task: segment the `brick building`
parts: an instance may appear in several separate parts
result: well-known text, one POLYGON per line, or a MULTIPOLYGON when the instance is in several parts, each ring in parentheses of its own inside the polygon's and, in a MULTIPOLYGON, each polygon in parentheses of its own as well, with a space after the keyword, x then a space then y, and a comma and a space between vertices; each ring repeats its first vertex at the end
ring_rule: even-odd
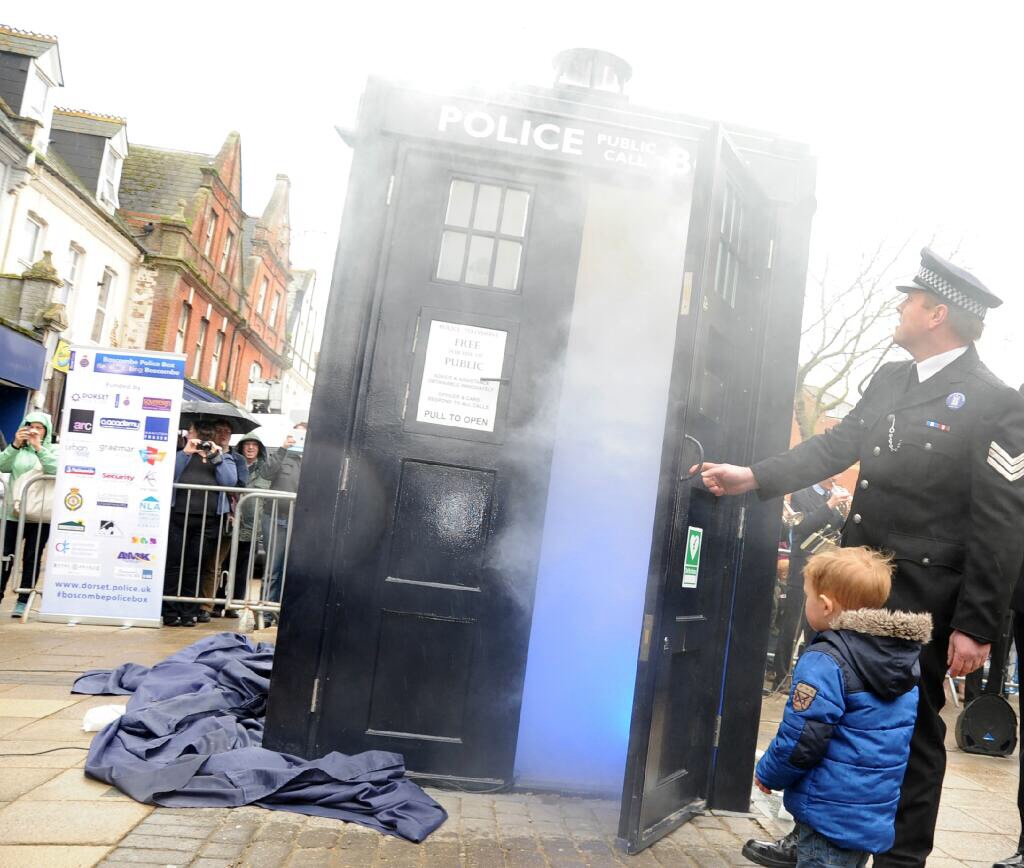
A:
POLYGON ((215 155, 131 145, 121 175, 119 213, 138 233, 147 253, 131 299, 125 342, 129 346, 186 353, 187 397, 209 397, 211 393, 244 404, 254 365, 263 377, 279 377, 284 359, 284 304, 273 305, 273 292, 287 283, 288 253, 287 214, 287 180, 278 183, 264 217, 254 221, 246 216, 241 205, 241 150, 239 134, 231 132, 215 155))

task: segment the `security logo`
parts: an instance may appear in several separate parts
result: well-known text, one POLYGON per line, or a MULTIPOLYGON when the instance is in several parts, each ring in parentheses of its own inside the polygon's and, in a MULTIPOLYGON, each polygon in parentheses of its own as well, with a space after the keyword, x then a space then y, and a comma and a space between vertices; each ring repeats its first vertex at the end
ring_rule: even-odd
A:
POLYGON ((169 435, 169 418, 147 416, 145 421, 144 440, 167 442, 169 435))
POLYGON ((154 447, 150 446, 138 451, 143 463, 153 465, 163 462, 166 456, 166 452, 159 450, 154 447))
POLYGON ((805 682, 799 682, 794 689, 792 697, 793 708, 797 711, 806 711, 811 705, 817 694, 817 688, 810 685, 805 682))
POLYGON ((948 408, 954 410, 958 410, 964 406, 966 402, 966 398, 964 394, 959 392, 955 392, 948 395, 945 403, 948 408))
POLYGON ((73 521, 69 520, 58 524, 57 528, 59 532, 72 533, 81 533, 85 531, 85 522, 81 520, 73 521))
POLYGON ((77 511, 84 505, 84 500, 79 488, 72 487, 64 499, 64 503, 67 509, 71 511, 77 511))
POLYGON ((94 411, 74 408, 70 410, 69 417, 69 426, 68 431, 72 434, 92 434, 94 423, 94 411))

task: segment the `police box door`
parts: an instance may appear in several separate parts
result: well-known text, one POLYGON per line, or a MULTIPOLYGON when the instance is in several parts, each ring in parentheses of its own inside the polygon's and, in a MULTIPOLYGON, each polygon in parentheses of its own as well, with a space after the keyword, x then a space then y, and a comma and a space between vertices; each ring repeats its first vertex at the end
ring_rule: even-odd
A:
POLYGON ((649 582, 639 657, 619 834, 629 852, 638 852, 703 809, 713 773, 732 591, 742 555, 743 499, 713 497, 695 480, 687 479, 689 467, 699 461, 701 449, 707 460, 748 464, 760 349, 763 338, 768 261, 773 225, 767 202, 726 136, 717 127, 705 144, 696 185, 686 261, 686 279, 671 394, 649 582))
POLYGON ((347 524, 334 526, 346 541, 334 580, 341 619, 330 627, 321 678, 322 710, 315 738, 315 751, 384 749, 403 753, 410 772, 487 787, 511 781, 563 355, 576 277, 584 203, 580 185, 561 176, 405 146, 399 150, 376 329, 369 346, 348 481, 347 524))

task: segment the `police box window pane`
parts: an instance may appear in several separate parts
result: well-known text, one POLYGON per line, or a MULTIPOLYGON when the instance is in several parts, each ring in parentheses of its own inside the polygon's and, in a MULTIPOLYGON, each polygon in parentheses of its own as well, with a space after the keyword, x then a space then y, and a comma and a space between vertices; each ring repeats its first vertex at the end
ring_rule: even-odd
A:
POLYGON ((461 279, 466 246, 466 234, 459 232, 445 231, 442 236, 441 250, 437 270, 437 278, 443 280, 459 281, 461 279))
POLYGON ((529 199, 529 194, 525 191, 509 189, 506 192, 501 224, 501 234, 522 237, 525 232, 529 199))
POLYGON ((479 189, 473 223, 473 229, 488 232, 495 232, 497 228, 502 189, 496 186, 481 184, 479 189))
POLYGON ((494 248, 494 238, 486 236, 472 236, 470 243, 465 282, 472 285, 487 286, 490 281, 490 269, 494 248))
POLYGON ((453 180, 450 187, 449 197, 445 221, 446 225, 468 228, 471 214, 475 184, 461 180, 453 180))
POLYGON ((518 284, 522 245, 518 242, 503 240, 499 240, 493 282, 493 286, 498 289, 513 290, 518 289, 518 284))

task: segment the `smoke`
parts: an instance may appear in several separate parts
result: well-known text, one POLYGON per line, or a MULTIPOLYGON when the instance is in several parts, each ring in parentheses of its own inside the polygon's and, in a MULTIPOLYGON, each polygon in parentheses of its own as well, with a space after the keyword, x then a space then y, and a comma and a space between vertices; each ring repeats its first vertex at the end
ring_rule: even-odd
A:
POLYGON ((560 401, 515 772, 520 782, 553 785, 574 790, 618 793, 622 784, 660 469, 669 383, 683 278, 683 262, 690 205, 689 190, 666 185, 639 196, 634 188, 591 184, 560 401))

